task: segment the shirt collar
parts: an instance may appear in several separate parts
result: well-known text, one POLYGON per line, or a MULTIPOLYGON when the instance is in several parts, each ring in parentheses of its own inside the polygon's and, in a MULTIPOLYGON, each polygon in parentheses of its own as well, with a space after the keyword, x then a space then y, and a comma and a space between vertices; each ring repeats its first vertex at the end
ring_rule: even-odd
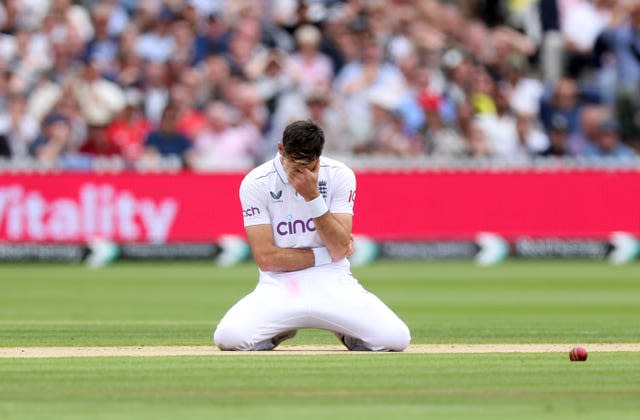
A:
POLYGON ((278 151, 274 159, 274 166, 279 176, 283 182, 283 183, 287 184, 289 183, 288 178, 288 177, 284 168, 281 161, 282 157, 278 151))

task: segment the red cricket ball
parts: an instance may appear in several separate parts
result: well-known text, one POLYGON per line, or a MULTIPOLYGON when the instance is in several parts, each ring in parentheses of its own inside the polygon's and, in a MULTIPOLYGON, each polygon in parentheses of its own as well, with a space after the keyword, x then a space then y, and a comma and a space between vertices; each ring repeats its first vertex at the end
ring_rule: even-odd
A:
POLYGON ((569 357, 570 361, 586 361, 588 355, 587 350, 583 347, 573 347, 569 353, 569 357))

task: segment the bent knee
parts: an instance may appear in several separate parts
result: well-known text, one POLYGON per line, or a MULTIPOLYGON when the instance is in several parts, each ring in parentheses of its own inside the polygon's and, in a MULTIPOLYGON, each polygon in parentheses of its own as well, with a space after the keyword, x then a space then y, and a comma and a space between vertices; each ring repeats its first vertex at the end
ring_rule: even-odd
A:
POLYGON ((411 339, 409 328, 402 322, 401 322, 393 327, 395 328, 390 328, 385 331, 375 340, 371 340, 371 344, 373 344, 373 348, 378 351, 387 351, 402 352, 409 346, 411 339))
POLYGON ((409 346, 411 339, 410 331, 406 324, 402 323, 400 327, 399 326, 389 343, 388 347, 390 351, 396 351, 400 352, 405 350, 409 346))
POLYGON ((215 345, 222 350, 235 350, 242 351, 249 350, 251 346, 245 334, 243 334, 237 329, 227 327, 223 324, 220 324, 216 329, 213 336, 213 340, 215 345))

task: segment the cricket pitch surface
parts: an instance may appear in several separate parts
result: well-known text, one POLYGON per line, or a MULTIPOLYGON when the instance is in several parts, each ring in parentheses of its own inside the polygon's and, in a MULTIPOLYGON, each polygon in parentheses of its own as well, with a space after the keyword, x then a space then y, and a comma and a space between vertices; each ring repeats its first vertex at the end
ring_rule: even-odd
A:
MULTIPOLYGON (((261 352, 244 352, 222 351, 213 346, 142 346, 106 347, 0 347, 0 358, 54 358, 77 357, 145 357, 178 356, 207 356, 248 355, 309 355, 332 354, 373 354, 368 352, 348 352, 345 347, 338 345, 282 345, 273 351, 261 352)), ((402 353, 423 354, 469 354, 492 353, 563 353, 571 350, 573 344, 412 344, 402 353)), ((640 343, 580 343, 590 352, 640 352, 640 343)))

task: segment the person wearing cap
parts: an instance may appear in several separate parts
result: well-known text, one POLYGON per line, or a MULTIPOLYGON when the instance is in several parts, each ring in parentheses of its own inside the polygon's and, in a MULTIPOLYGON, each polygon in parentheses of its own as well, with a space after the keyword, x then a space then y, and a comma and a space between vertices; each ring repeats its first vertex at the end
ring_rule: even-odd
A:
POLYGON ((329 85, 333 77, 333 65, 328 56, 319 51, 319 47, 322 37, 320 30, 314 26, 307 24, 299 27, 293 34, 297 44, 297 49, 291 56, 288 65, 288 72, 299 89, 304 94, 308 93, 319 85, 329 85))

